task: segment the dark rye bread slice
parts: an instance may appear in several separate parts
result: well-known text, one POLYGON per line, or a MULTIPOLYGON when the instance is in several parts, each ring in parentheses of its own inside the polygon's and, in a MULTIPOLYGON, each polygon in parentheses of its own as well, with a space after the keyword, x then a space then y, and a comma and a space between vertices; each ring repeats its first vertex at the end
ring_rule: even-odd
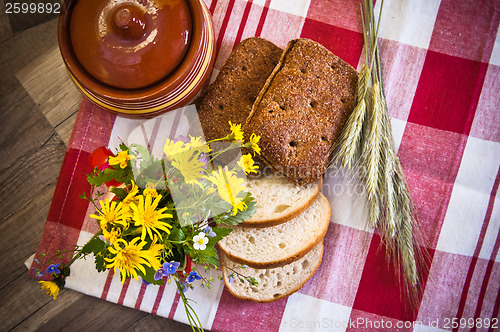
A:
POLYGON ((330 149, 335 142, 356 103, 357 71, 344 61, 316 42, 306 39, 297 39, 290 41, 277 66, 261 91, 243 128, 245 133, 255 133, 260 136, 261 156, 265 162, 298 184, 305 184, 313 182, 323 175, 328 166, 330 149))
POLYGON ((223 137, 230 133, 229 121, 235 124, 244 124, 251 110, 252 106, 260 91, 281 57, 283 50, 269 41, 258 37, 252 37, 242 41, 233 51, 225 63, 214 82, 210 84, 199 103, 198 112, 200 121, 206 140, 210 140, 223 137))

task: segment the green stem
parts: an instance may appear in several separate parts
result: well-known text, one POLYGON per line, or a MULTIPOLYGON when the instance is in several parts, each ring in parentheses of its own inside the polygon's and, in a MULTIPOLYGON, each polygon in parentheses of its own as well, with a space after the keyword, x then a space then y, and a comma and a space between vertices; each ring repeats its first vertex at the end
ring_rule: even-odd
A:
POLYGON ((184 306, 187 318, 193 331, 204 331, 204 330, 200 321, 199 318, 194 310, 190 305, 188 302, 188 300, 185 295, 181 285, 179 281, 177 279, 176 281, 176 285, 184 306))
POLYGON ((231 143, 230 145, 222 150, 210 155, 212 156, 209 162, 213 162, 215 158, 216 158, 222 154, 233 149, 239 148, 243 147, 243 146, 236 144, 231 143))

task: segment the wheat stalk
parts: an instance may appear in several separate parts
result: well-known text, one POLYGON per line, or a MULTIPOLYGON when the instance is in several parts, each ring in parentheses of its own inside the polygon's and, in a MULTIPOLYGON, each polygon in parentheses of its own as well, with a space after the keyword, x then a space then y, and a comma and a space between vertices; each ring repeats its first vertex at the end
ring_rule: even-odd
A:
POLYGON ((404 288, 412 304, 416 304, 421 291, 422 273, 425 269, 424 256, 418 245, 419 235, 415 212, 409 191, 393 140, 389 115, 383 87, 379 52, 377 42, 378 32, 383 4, 382 0, 378 23, 375 24, 372 1, 364 0, 361 10, 366 56, 365 63, 359 73, 357 93, 357 104, 349 118, 340 137, 336 153, 332 158, 333 162, 349 169, 354 168, 359 171, 366 190, 369 215, 369 225, 380 230, 382 238, 386 245, 388 258, 396 263, 396 272, 403 272, 404 288))
POLYGON ((357 101, 356 105, 347 121, 345 126, 346 130, 343 131, 340 136, 337 144, 333 144, 330 151, 331 159, 330 166, 338 162, 342 167, 353 168, 359 146, 361 146, 363 127, 366 114, 366 106, 365 97, 368 87, 368 83, 370 79, 370 69, 365 65, 363 65, 358 76, 357 87, 357 101), (345 152, 341 154, 334 154, 333 150, 337 145, 340 146, 340 150, 345 152))
POLYGON ((363 147, 363 154, 361 157, 361 162, 363 174, 369 207, 370 217, 369 221, 371 227, 376 227, 379 219, 381 200, 381 194, 379 185, 381 169, 385 166, 381 163, 384 152, 382 149, 382 139, 383 129, 382 124, 383 114, 382 103, 380 97, 380 87, 377 81, 372 88, 372 95, 369 103, 368 112, 370 113, 369 122, 366 135, 367 138, 363 147))

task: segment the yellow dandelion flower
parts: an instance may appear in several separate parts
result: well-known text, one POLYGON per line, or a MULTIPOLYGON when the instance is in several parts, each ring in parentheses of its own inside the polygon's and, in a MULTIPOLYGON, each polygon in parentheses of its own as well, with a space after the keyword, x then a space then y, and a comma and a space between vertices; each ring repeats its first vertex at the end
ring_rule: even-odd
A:
POLYGON ((132 186, 129 191, 126 197, 121 201, 122 203, 122 207, 123 209, 128 211, 130 203, 135 202, 137 202, 137 198, 136 195, 138 194, 139 190, 138 186, 137 186, 133 180, 131 180, 132 184, 132 186))
POLYGON ((253 132, 249 139, 250 141, 248 147, 252 148, 254 151, 260 155, 260 152, 261 150, 258 144, 258 143, 260 140, 260 136, 258 136, 254 133, 253 132))
POLYGON ((184 142, 180 141, 175 142, 175 141, 168 139, 167 139, 165 144, 164 147, 164 152, 168 160, 171 161, 175 158, 176 155, 188 149, 188 147, 186 147, 184 142))
POLYGON ((145 190, 144 188, 143 195, 146 196, 150 196, 154 198, 158 196, 158 193, 156 189, 146 188, 145 190))
POLYGON ((109 225, 121 225, 125 227, 127 226, 127 221, 130 216, 128 212, 128 209, 124 209, 122 202, 113 201, 110 203, 109 199, 106 199, 104 203, 101 199, 99 203, 102 209, 97 211, 98 215, 91 214, 90 217, 98 220, 100 225, 101 229, 107 229, 109 225))
POLYGON ((244 170, 246 174, 253 173, 257 173, 258 165, 255 165, 252 157, 251 154, 245 154, 247 155, 242 155, 241 159, 238 161, 238 165, 244 170))
POLYGON ((39 284, 41 284, 41 290, 43 291, 44 289, 47 290, 47 295, 52 296, 55 301, 57 297, 60 290, 59 286, 53 281, 39 281, 39 284))
POLYGON ((208 144, 203 140, 202 141, 201 137, 196 137, 190 136, 190 143, 187 144, 187 147, 191 149, 195 149, 201 152, 207 153, 210 152, 210 148, 208 144))
POLYGON ((146 185, 146 187, 143 192, 144 197, 145 196, 149 195, 153 197, 154 198, 158 196, 158 192, 157 192, 155 184, 151 182, 148 182, 146 185))
POLYGON ((172 166, 179 170, 184 178, 184 181, 189 184, 197 184, 203 188, 201 184, 197 179, 206 177, 202 173, 204 170, 204 163, 199 160, 200 153, 195 150, 186 150, 186 151, 179 153, 172 162, 172 166))
POLYGON ((216 185, 219 196, 225 201, 229 203, 233 206, 233 214, 235 214, 243 207, 241 204, 243 199, 237 196, 246 189, 242 185, 245 179, 237 177, 233 171, 228 171, 227 168, 223 169, 220 166, 218 172, 213 172, 213 176, 210 176, 208 179, 216 185))
POLYGON ((109 232, 106 228, 102 230, 104 238, 112 245, 120 238, 122 232, 120 228, 112 228, 109 232))
POLYGON ((146 241, 142 241, 138 236, 128 243, 122 239, 118 239, 108 250, 114 256, 110 257, 105 257, 105 260, 109 263, 105 266, 108 268, 114 268, 115 272, 119 269, 122 277, 121 279, 123 283, 128 276, 138 281, 138 270, 144 274, 145 274, 145 267, 157 267, 156 262, 159 259, 153 254, 160 254, 149 250, 144 250, 144 246, 148 243, 146 241))
POLYGON ((150 263, 152 268, 156 270, 160 269, 162 265, 160 261, 161 253, 163 249, 163 245, 159 243, 154 242, 150 247, 148 250, 149 254, 149 261, 150 263))
POLYGON ((126 150, 118 153, 116 157, 114 157, 110 156, 108 160, 109 164, 111 165, 115 165, 119 164, 121 168, 126 168, 128 164, 128 162, 131 158, 131 156, 129 155, 127 150, 126 150))
POLYGON ((243 136, 243 132, 241 129, 241 124, 232 124, 230 120, 229 123, 231 132, 230 137, 230 138, 234 140, 240 140, 242 143, 244 139, 243 136))
POLYGON ((142 196, 144 195, 139 195, 139 200, 137 204, 131 202, 130 207, 133 210, 132 217, 135 226, 142 226, 141 240, 144 240, 147 233, 153 241, 157 236, 152 234, 154 232, 161 237, 160 229, 168 234, 170 233, 171 225, 160 220, 166 218, 172 218, 173 214, 164 213, 167 209, 167 207, 162 208, 157 210, 158 204, 162 196, 163 195, 158 195, 153 202, 152 195, 142 196))
POLYGON ((247 209, 247 205, 246 204, 244 201, 240 200, 237 204, 234 205, 233 210, 233 215, 235 215, 239 212, 237 211, 243 211, 247 209))

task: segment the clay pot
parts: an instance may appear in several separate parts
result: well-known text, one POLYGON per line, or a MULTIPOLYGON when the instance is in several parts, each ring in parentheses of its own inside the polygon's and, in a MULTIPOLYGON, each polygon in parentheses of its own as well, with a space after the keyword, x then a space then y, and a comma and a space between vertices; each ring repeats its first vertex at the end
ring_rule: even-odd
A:
POLYGON ((193 98, 209 78, 215 59, 215 43, 212 19, 208 10, 202 0, 66 0, 59 19, 58 34, 60 51, 72 79, 83 94, 94 103, 110 111, 121 115, 149 117, 183 106, 193 98))

